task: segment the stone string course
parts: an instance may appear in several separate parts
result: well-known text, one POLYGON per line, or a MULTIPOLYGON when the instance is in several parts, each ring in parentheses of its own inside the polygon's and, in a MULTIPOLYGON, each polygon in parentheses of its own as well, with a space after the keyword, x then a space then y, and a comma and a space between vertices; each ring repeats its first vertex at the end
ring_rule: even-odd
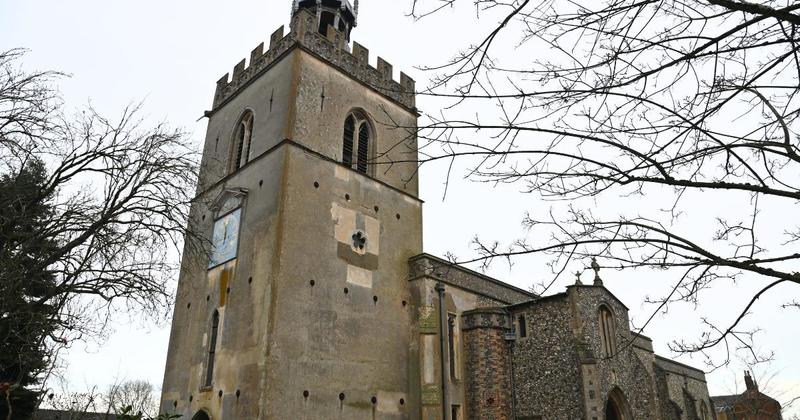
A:
POLYGON ((217 108, 227 100, 235 95, 245 86, 295 46, 300 46, 332 64, 351 77, 365 84, 409 109, 415 109, 415 81, 404 73, 400 72, 400 82, 393 80, 393 66, 379 56, 376 67, 369 65, 369 50, 354 41, 352 52, 348 51, 342 34, 331 27, 327 33, 332 34, 326 37, 314 30, 314 16, 306 12, 300 12, 295 16, 290 33, 284 35, 283 25, 271 35, 269 48, 265 53, 263 42, 252 51, 248 67, 245 58, 234 67, 232 79, 227 72, 217 83, 213 107, 217 108))
POLYGON ((422 254, 411 258, 409 265, 409 275, 411 280, 423 277, 428 277, 471 292, 479 293, 481 297, 479 301, 481 306, 497 306, 497 302, 507 305, 525 302, 534 299, 536 295, 488 277, 460 266, 427 254, 422 254))

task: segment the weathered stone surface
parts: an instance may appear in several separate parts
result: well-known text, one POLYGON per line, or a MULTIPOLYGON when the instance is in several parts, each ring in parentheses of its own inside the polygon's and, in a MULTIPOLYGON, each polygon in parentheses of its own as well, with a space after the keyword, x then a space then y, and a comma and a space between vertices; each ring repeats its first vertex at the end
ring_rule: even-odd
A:
POLYGON ((627 307, 602 286, 570 286, 565 293, 542 297, 422 252, 422 203, 418 196, 416 121, 413 80, 401 72, 399 83, 392 80, 393 66, 380 58, 376 68, 369 65, 369 50, 357 44, 347 52, 347 34, 328 26, 326 36, 319 34, 316 16, 305 9, 296 12, 288 35, 281 29, 272 34, 267 51, 262 44, 252 51, 249 66, 243 61, 218 82, 203 152, 197 200, 191 210, 189 229, 210 237, 216 219, 240 208, 235 258, 210 269, 207 255, 186 253, 182 263, 162 396, 162 410, 189 418, 202 409, 214 419, 290 419, 451 420, 451 415, 472 419, 605 420, 607 404, 616 404, 629 419, 695 420, 708 396, 703 373, 695 369, 654 355, 651 341, 630 331, 627 307), (344 120, 358 113, 369 123, 371 141, 367 170, 360 172, 343 163, 344 120), (236 168, 238 126, 252 117, 253 134, 245 165, 236 168), (219 322, 210 387, 206 384, 215 311, 219 322), (605 357, 604 337, 616 343, 613 357, 605 357), (402 128, 378 123, 389 119, 402 128), (609 310, 601 322, 600 307, 609 310), (614 330, 603 336, 603 324, 614 330))
POLYGON ((369 50, 358 44, 354 44, 353 52, 348 51, 346 45, 336 38, 335 31, 331 31, 333 38, 323 36, 314 30, 314 16, 305 10, 295 15, 292 32, 283 36, 282 27, 272 34, 268 51, 263 52, 263 43, 253 51, 248 66, 243 59, 235 68, 232 80, 229 81, 227 75, 220 79, 214 99, 213 109, 216 109, 237 94, 252 81, 258 78, 289 51, 299 47, 319 57, 354 79, 409 109, 415 109, 415 83, 409 76, 402 74, 399 82, 393 80, 392 65, 381 58, 377 61, 377 68, 369 65, 369 50))

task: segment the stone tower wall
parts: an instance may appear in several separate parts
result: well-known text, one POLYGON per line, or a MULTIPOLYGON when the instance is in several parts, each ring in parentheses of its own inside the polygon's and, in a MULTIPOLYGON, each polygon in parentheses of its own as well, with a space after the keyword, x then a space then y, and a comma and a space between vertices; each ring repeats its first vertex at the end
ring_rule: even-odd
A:
POLYGON ((185 252, 176 297, 162 396, 162 411, 181 414, 190 419, 198 409, 205 409, 214 419, 253 419, 259 416, 259 388, 266 365, 263 355, 266 342, 265 330, 272 301, 269 284, 273 276, 268 262, 279 254, 277 225, 275 221, 279 218, 283 186, 282 177, 266 176, 274 172, 281 173, 284 159, 283 153, 271 153, 251 163, 253 170, 240 172, 230 178, 225 185, 220 185, 201 194, 191 212, 190 228, 203 235, 210 236, 214 219, 214 211, 209 208, 215 198, 224 191, 226 186, 248 190, 243 202, 242 225, 248 227, 240 230, 238 259, 209 270, 207 255, 200 253, 185 252), (211 319, 215 309, 221 313, 213 385, 207 388, 204 383, 211 319))
POLYGON ((272 263, 276 273, 270 284, 272 300, 269 323, 261 327, 267 331, 266 362, 263 403, 268 419, 298 418, 317 419, 340 418, 401 419, 418 409, 409 397, 409 346, 412 315, 408 306, 409 295, 407 259, 421 250, 421 202, 367 177, 334 163, 321 160, 317 154, 301 148, 287 146, 286 192, 279 226, 281 255, 272 263), (363 254, 352 249, 352 236, 358 230, 368 238, 363 254))
POLYGON ((415 95, 415 81, 401 71, 399 81, 393 80, 393 66, 379 56, 375 66, 370 64, 369 50, 354 42, 352 52, 335 31, 327 38, 316 32, 309 20, 315 17, 306 10, 301 10, 295 17, 290 32, 285 35, 283 26, 272 34, 268 49, 262 43, 251 52, 249 60, 244 59, 235 66, 231 77, 227 73, 218 81, 212 109, 205 114, 210 118, 203 153, 198 192, 203 192, 225 180, 229 173, 229 162, 236 125, 246 109, 254 113, 254 141, 251 154, 253 158, 271 150, 286 139, 300 143, 332 160, 341 161, 341 138, 345 116, 353 110, 366 114, 372 125, 374 138, 378 141, 371 157, 376 164, 370 175, 414 196, 418 193, 415 95))
POLYGON ((409 394, 410 296, 407 259, 422 252, 422 203, 417 197, 415 128, 417 115, 413 107, 413 80, 402 74, 400 83, 392 81, 392 66, 379 58, 377 69, 369 65, 367 49, 355 45, 352 55, 340 39, 327 39, 307 29, 305 12, 296 15, 291 34, 276 31, 266 52, 262 45, 235 67, 232 79, 219 80, 209 120, 196 202, 191 213, 193 231, 210 238, 216 217, 215 200, 227 191, 243 196, 237 258, 209 270, 207 254, 184 255, 162 394, 162 410, 189 418, 202 409, 216 420, 364 418, 392 420, 414 418, 420 407, 409 394), (344 120, 351 110, 366 115, 372 126, 370 173, 362 174, 340 164, 344 120), (235 171, 230 166, 237 124, 247 110, 254 118, 249 162, 235 171), (212 313, 217 309, 220 320, 212 385, 205 386, 212 313), (366 239, 361 249, 353 245, 356 234, 366 239), (404 128, 394 130, 387 121, 404 128))

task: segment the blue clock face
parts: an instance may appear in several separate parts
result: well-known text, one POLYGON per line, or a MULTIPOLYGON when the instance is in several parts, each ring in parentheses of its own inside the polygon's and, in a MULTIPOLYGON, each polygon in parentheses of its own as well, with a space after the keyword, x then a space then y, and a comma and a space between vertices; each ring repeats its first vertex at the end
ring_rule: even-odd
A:
POLYGON ((238 209, 215 221, 212 239, 213 249, 209 268, 214 267, 229 261, 235 259, 237 255, 240 223, 241 209, 238 209))

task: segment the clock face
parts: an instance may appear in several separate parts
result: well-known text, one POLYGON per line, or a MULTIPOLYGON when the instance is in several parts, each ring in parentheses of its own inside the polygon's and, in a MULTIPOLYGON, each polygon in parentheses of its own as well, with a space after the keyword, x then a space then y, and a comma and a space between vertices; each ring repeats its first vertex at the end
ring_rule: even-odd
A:
POLYGON ((211 260, 209 264, 209 268, 214 267, 234 259, 237 257, 241 209, 238 209, 215 221, 212 240, 213 246, 211 260))

